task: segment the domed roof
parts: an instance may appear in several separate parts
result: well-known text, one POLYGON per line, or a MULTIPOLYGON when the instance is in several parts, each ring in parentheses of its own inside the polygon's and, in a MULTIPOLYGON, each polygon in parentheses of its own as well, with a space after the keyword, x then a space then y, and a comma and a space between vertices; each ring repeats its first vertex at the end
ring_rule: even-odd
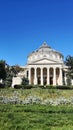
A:
POLYGON ((34 62, 38 60, 46 58, 52 60, 50 59, 57 61, 62 61, 63 57, 63 55, 59 52, 53 49, 45 42, 39 47, 39 48, 31 53, 28 57, 28 63, 34 62))
POLYGON ((29 55, 28 56, 28 57, 32 55, 43 53, 44 55, 45 53, 50 54, 48 53, 58 54, 63 57, 63 55, 59 52, 53 49, 45 42, 43 42, 43 43, 38 49, 34 51, 29 55))
POLYGON ((44 52, 50 51, 51 49, 51 47, 45 42, 44 42, 37 51, 44 52))
POLYGON ((43 48, 50 48, 52 47, 48 46, 49 45, 45 42, 41 45, 40 49, 43 48))
POLYGON ((44 42, 37 51, 40 52, 38 51, 42 52, 40 51, 45 52, 53 52, 58 54, 62 56, 63 56, 61 53, 53 49, 45 42, 44 42))

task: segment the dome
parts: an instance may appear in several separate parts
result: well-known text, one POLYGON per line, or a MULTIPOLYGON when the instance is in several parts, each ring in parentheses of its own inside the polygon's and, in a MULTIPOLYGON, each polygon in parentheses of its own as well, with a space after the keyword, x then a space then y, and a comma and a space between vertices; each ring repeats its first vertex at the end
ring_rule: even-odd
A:
POLYGON ((63 59, 63 55, 59 52, 53 49, 45 42, 39 47, 39 48, 31 53, 28 57, 28 63, 31 63, 44 58, 51 59, 57 61, 62 61, 63 59))
POLYGON ((52 47, 48 46, 49 45, 45 42, 41 45, 40 49, 43 48, 50 48, 52 47))
POLYGON ((51 48, 46 42, 44 42, 37 51, 48 52, 52 49, 51 48))

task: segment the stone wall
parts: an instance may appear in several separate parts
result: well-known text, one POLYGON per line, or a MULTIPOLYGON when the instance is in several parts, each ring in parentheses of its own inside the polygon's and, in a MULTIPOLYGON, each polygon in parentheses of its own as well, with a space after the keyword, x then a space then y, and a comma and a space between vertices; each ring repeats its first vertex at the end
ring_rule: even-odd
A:
POLYGON ((22 80, 22 78, 20 77, 13 77, 12 82, 12 88, 14 88, 14 85, 19 84, 21 84, 22 80))

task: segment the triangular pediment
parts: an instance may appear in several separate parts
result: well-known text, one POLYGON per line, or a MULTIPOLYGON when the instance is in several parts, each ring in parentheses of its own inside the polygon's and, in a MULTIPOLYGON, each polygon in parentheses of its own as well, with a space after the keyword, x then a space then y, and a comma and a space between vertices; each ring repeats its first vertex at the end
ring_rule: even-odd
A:
POLYGON ((59 63, 61 62, 57 61, 51 59, 43 58, 45 59, 41 59, 33 62, 30 64, 50 64, 59 63))

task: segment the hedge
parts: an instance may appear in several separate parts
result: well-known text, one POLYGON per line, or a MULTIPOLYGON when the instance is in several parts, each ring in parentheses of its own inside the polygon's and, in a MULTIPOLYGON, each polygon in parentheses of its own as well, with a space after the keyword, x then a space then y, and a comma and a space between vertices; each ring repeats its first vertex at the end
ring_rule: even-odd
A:
POLYGON ((34 87, 31 85, 14 85, 14 88, 17 89, 30 89, 34 87))
POLYGON ((1 83, 0 84, 0 88, 5 88, 5 85, 1 83))

